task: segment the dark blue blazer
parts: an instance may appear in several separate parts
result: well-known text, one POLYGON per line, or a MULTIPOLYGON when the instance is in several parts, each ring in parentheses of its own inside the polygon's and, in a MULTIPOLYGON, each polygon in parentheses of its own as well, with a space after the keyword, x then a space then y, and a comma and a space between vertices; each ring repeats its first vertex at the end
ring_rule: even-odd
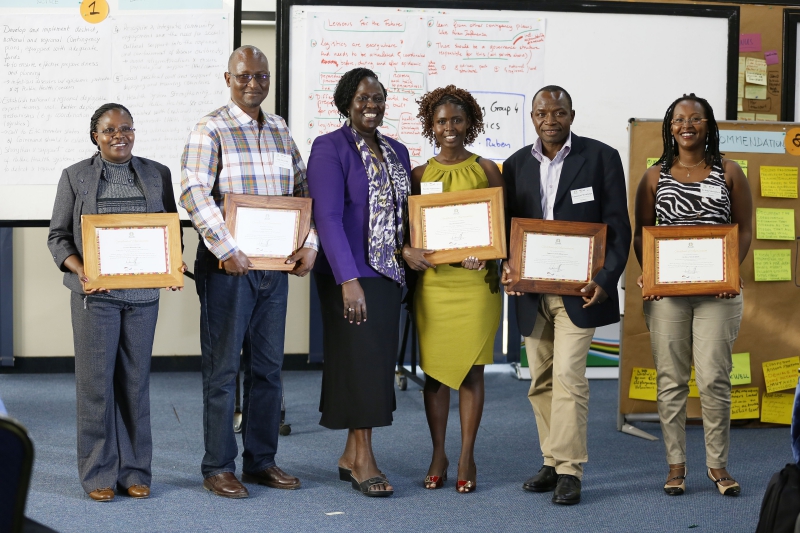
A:
MULTIPOLYGON (((619 300, 617 284, 626 264, 631 242, 631 229, 627 206, 627 197, 624 172, 619 153, 611 147, 593 139, 580 137, 573 133, 571 149, 563 164, 554 205, 554 220, 561 220, 607 224, 606 253, 604 267, 593 280, 610 296, 605 302, 583 309, 583 299, 577 296, 564 296, 563 301, 567 314, 575 325, 582 328, 598 327, 619 321, 619 300), (594 200, 573 205, 570 191, 592 187, 594 200)), ((506 196, 507 235, 510 235, 510 221, 512 217, 541 219, 540 162, 531 154, 532 144, 516 152, 502 165, 506 196)), ((530 336, 538 314, 539 294, 527 294, 515 298, 518 326, 523 336, 530 336)))

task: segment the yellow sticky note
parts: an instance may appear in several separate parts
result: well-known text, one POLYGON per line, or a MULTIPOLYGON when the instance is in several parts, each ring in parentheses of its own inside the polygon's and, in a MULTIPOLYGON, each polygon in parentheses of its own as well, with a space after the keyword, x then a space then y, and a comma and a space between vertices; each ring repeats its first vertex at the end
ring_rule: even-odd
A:
POLYGON ((744 98, 747 99, 766 100, 767 96, 767 89, 766 85, 745 85, 744 90, 744 98))
POLYGON ((754 84, 767 86, 767 76, 765 72, 763 74, 751 71, 746 71, 745 76, 745 82, 749 84, 754 84))
POLYGON ((742 121, 755 121, 755 113, 745 113, 739 112, 737 116, 737 120, 742 121))
POLYGON ((649 157, 651 158, 647 158, 647 168, 649 168, 657 163, 657 161, 661 158, 657 157, 654 157, 656 158, 649 157))
POLYGON ((642 400, 653 401, 657 401, 657 373, 655 369, 633 367, 629 393, 629 398, 642 400))
POLYGON ((740 99, 744 97, 744 88, 745 76, 746 64, 745 57, 740 56, 739 59, 738 77, 737 82, 737 97, 740 99))
POLYGON ((763 362, 762 364, 766 389, 768 393, 789 389, 794 389, 798 383, 798 370, 800 367, 800 357, 796 356, 787 358, 763 362))
POLYGON ((745 57, 745 71, 750 72, 763 73, 765 76, 767 72, 767 65, 766 60, 754 57, 745 57))
POLYGON ((776 240, 795 240, 795 218, 794 209, 756 208, 756 221, 757 239, 776 240))
POLYGON ((731 161, 733 161, 737 163, 742 169, 745 176, 746 177, 748 177, 748 161, 746 160, 735 160, 735 159, 731 161))
POLYGON ((755 120, 758 121, 778 121, 778 115, 776 114, 761 114, 757 113, 755 116, 755 120))
POLYGON ((785 249, 778 249, 776 250, 754 250, 753 253, 755 281, 792 281, 791 250, 785 249))
POLYGON ((791 425, 792 414, 794 401, 794 394, 780 393, 765 393, 762 401, 761 422, 765 422, 791 425))
POLYGON ((732 369, 730 374, 731 386, 742 385, 751 383, 750 353, 736 353, 732 355, 732 369))
MULTIPOLYGON (((740 111, 744 111, 743 106, 743 98, 741 97, 737 97, 737 111, 742 112, 740 111)), ((743 85, 742 87, 742 93, 743 91, 743 85)))
POLYGON ((756 386, 755 388, 735 389, 731 389, 731 420, 742 419, 750 419, 759 418, 759 390, 756 386))
POLYGON ((760 166, 761 197, 798 198, 798 167, 776 166, 760 166))
POLYGON ((690 378, 688 384, 689 388, 689 392, 688 397, 696 398, 700 397, 698 389, 696 383, 696 375, 695 368, 693 365, 691 368, 691 373, 690 378))

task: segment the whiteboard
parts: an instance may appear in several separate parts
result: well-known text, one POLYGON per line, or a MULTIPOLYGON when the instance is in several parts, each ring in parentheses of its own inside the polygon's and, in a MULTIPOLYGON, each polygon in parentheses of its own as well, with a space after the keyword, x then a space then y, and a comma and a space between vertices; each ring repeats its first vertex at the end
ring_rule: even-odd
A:
MULTIPOLYGON (((618 150, 626 167, 628 159, 628 119, 634 117, 662 117, 668 106, 676 97, 692 92, 709 100, 720 120, 725 117, 729 58, 729 33, 734 17, 717 7, 697 6, 697 15, 635 14, 636 9, 652 13, 659 7, 652 4, 626 4, 625 13, 597 13, 598 6, 591 6, 591 12, 532 11, 441 9, 422 9, 399 6, 370 7, 311 5, 294 5, 293 0, 285 0, 279 4, 279 111, 288 121, 301 152, 307 158, 315 132, 306 119, 307 80, 328 71, 318 63, 308 63, 311 28, 308 22, 316 15, 329 13, 393 17, 399 14, 432 18, 449 16, 475 20, 542 20, 545 28, 544 54, 541 85, 527 86, 499 73, 490 73, 496 90, 524 95, 525 145, 534 140, 529 116, 531 96, 544 84, 561 85, 570 92, 576 114, 572 132, 605 142, 618 150), (679 72, 675 68, 675 56, 687 41, 704 56, 701 62, 681 62, 679 72), (708 14, 715 9, 719 18, 708 14)), ((456 73, 424 89, 426 91, 449 82, 470 89, 462 77, 456 73)), ((381 73, 384 86, 392 78, 390 73, 381 73)), ((385 125, 381 132, 391 136, 397 135, 385 125)), ((332 87, 319 84, 318 91, 332 91, 332 87)), ((669 12, 679 12, 679 6, 672 5, 669 12)), ((686 14, 694 6, 681 6, 686 14)), ((414 163, 424 162, 424 157, 415 157, 414 163)))
POLYGON ((228 91, 223 77, 232 48, 234 0, 199 0, 191 3, 193 9, 179 9, 187 4, 181 0, 109 0, 109 17, 97 24, 89 24, 80 15, 77 1, 73 7, 29 7, 43 4, 35 0, 9 0, 16 7, 0 9, 0 29, 3 35, 0 99, 0 220, 49 220, 62 169, 92 155, 96 150, 89 137, 90 118, 96 108, 107 102, 121 103, 132 112, 136 134, 133 154, 158 161, 170 168, 177 198, 181 156, 190 128, 204 115, 228 101, 228 91))

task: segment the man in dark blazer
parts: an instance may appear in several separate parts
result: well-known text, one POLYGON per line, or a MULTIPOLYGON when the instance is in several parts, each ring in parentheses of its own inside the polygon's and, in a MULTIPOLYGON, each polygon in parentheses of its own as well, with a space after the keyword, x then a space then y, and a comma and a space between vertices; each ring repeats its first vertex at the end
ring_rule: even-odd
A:
MULTIPOLYGON (((503 175, 506 191, 506 214, 509 227, 511 217, 599 223, 608 225, 604 268, 582 290, 586 296, 509 293, 515 296, 518 326, 524 337, 532 381, 529 396, 535 414, 544 463, 539 472, 524 483, 522 488, 535 492, 554 491, 553 503, 570 505, 580 502, 582 466, 588 459, 586 440, 589 388, 585 374, 586 358, 596 327, 618 322, 620 314, 617 285, 626 263, 631 241, 631 231, 627 208, 625 179, 619 152, 600 142, 572 134, 570 129, 575 116, 570 95, 560 86, 546 86, 534 95, 531 117, 539 138, 534 144, 520 149, 503 164, 503 175)), ((508 264, 503 264, 503 284, 510 284, 508 264)))

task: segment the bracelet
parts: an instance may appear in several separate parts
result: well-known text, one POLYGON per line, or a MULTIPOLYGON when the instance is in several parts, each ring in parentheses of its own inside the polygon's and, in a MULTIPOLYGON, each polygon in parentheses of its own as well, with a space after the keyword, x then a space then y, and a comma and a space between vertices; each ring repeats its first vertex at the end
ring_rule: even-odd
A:
POLYGON ((352 281, 355 281, 359 278, 354 278, 347 280, 341 283, 340 285, 343 285, 352 281))

